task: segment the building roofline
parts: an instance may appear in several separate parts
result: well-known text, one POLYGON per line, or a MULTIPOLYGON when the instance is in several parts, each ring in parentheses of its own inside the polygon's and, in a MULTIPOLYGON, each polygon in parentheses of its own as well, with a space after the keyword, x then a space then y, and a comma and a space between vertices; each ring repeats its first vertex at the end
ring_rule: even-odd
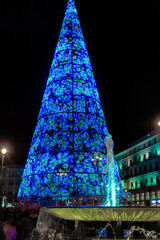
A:
POLYGON ((26 164, 12 164, 8 165, 5 165, 4 168, 13 168, 20 169, 24 169, 25 165, 26 164))
POLYGON ((133 142, 128 145, 128 149, 129 148, 133 146, 136 145, 141 142, 147 140, 147 139, 159 134, 160 134, 160 128, 158 128, 155 130, 150 132, 144 136, 133 142))
POLYGON ((123 153, 124 152, 130 149, 131 148, 132 148, 140 143, 144 142, 142 141, 146 141, 146 140, 151 138, 159 134, 160 134, 160 127, 150 132, 144 136, 133 142, 128 145, 126 149, 116 154, 116 156, 123 153))

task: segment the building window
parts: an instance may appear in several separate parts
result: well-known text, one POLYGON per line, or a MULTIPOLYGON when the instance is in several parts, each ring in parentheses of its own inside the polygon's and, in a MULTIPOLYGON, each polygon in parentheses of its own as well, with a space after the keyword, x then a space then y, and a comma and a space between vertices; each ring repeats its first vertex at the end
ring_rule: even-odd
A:
POLYGON ((157 199, 160 199, 160 190, 158 190, 157 193, 157 199))
POLYGON ((17 177, 20 177, 22 175, 20 171, 17 171, 16 174, 17 177))
POLYGON ((140 182, 140 187, 143 187, 143 183, 141 179, 140 182))
POLYGON ((141 203, 141 206, 145 206, 145 202, 143 200, 141 203))
POLYGON ((13 180, 9 180, 8 183, 8 185, 13 185, 13 180))
POLYGON ((131 182, 131 189, 133 189, 133 182, 131 182))
POLYGON ((159 169, 158 165, 158 162, 156 160, 155 165, 155 170, 158 170, 159 169))
POLYGON ((141 166, 140 168, 139 166, 139 174, 141 174, 142 170, 141 166))
POLYGON ((148 181, 147 178, 145 179, 146 187, 148 185, 148 181))
POLYGON ((147 171, 147 166, 145 164, 144 169, 144 173, 148 172, 147 171))
POLYGON ((153 190, 151 193, 151 199, 154 199, 152 200, 156 199, 155 192, 153 190))
POLYGON ((146 160, 146 154, 144 154, 144 160, 146 160))
POLYGON ((135 177, 137 174, 137 169, 135 167, 135 177))
POLYGON ((9 177, 13 177, 14 176, 14 172, 10 171, 9 172, 9 177))
POLYGON ((141 199, 143 202, 144 198, 144 193, 141 193, 141 199))
POLYGON ((139 194, 136 194, 136 200, 139 201, 139 194))
POLYGON ((137 180, 135 183, 135 187, 137 188, 137 180))
POLYGON ((150 163, 150 171, 152 171, 152 163, 150 163))
POLYGON ((155 158, 157 155, 157 149, 155 149, 155 158))
POLYGON ((16 180, 16 185, 20 185, 21 181, 21 178, 20 178, 16 180))
POLYGON ((156 185, 159 185, 159 176, 157 176, 156 179, 156 185))
POLYGON ((150 200, 149 192, 146 192, 146 200, 150 200))
POLYGON ((153 177, 151 177, 151 185, 153 185, 153 177))

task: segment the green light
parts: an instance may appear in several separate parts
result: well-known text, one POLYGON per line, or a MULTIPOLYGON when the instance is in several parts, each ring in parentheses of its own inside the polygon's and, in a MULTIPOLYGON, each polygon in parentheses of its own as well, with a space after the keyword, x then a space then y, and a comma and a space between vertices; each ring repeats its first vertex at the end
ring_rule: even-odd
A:
POLYGON ((160 156, 160 148, 157 148, 157 155, 160 156))

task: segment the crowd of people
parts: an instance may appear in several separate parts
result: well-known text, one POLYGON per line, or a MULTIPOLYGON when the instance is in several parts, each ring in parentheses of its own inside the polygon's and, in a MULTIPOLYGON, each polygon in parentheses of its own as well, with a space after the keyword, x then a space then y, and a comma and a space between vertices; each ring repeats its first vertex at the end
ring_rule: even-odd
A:
POLYGON ((0 240, 23 240, 27 239, 33 230, 34 229, 36 228, 37 219, 38 219, 39 210, 38 208, 34 209, 26 209, 17 207, 13 208, 0 208, 0 240))

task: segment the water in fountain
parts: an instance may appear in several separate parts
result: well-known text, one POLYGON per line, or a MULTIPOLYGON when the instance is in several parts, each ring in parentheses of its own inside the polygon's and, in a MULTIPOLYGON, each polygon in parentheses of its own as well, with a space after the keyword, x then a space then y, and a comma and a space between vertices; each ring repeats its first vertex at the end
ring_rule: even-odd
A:
MULTIPOLYGON (((145 239, 158 239, 159 236, 160 238, 160 233, 156 233, 156 231, 154 230, 147 230, 144 228, 137 226, 132 226, 129 231, 129 233, 127 237, 128 238, 123 238, 127 240, 131 239, 133 240, 133 236, 132 238, 134 232, 139 232, 139 233, 144 235, 145 239)), ((112 223, 107 223, 105 227, 102 230, 99 235, 97 240, 100 240, 102 236, 102 234, 105 229, 106 231, 109 226, 111 228, 114 235, 114 239, 118 239, 117 238, 114 227, 110 224, 112 223)))
POLYGON ((112 223, 107 223, 107 224, 101 231, 97 240, 100 240, 101 237, 103 232, 104 232, 105 229, 106 231, 109 226, 112 230, 114 235, 114 239, 116 239, 116 234, 114 229, 112 225, 110 224, 112 223))
POLYGON ((136 226, 132 226, 128 235, 127 240, 129 240, 131 236, 132 233, 133 235, 133 232, 137 232, 136 231, 140 233, 141 234, 143 234, 146 239, 157 239, 159 235, 160 236, 159 232, 157 235, 156 231, 152 230, 150 231, 143 228, 137 226, 136 228, 136 226))
POLYGON ((107 200, 104 205, 109 207, 113 207, 120 206, 122 205, 121 201, 124 197, 124 193, 122 187, 121 181, 120 179, 119 172, 116 161, 115 161, 113 149, 114 145, 112 138, 112 137, 109 133, 105 139, 105 143, 107 150, 107 154, 106 163, 108 171, 108 176, 107 193, 107 197, 106 195, 107 200))

